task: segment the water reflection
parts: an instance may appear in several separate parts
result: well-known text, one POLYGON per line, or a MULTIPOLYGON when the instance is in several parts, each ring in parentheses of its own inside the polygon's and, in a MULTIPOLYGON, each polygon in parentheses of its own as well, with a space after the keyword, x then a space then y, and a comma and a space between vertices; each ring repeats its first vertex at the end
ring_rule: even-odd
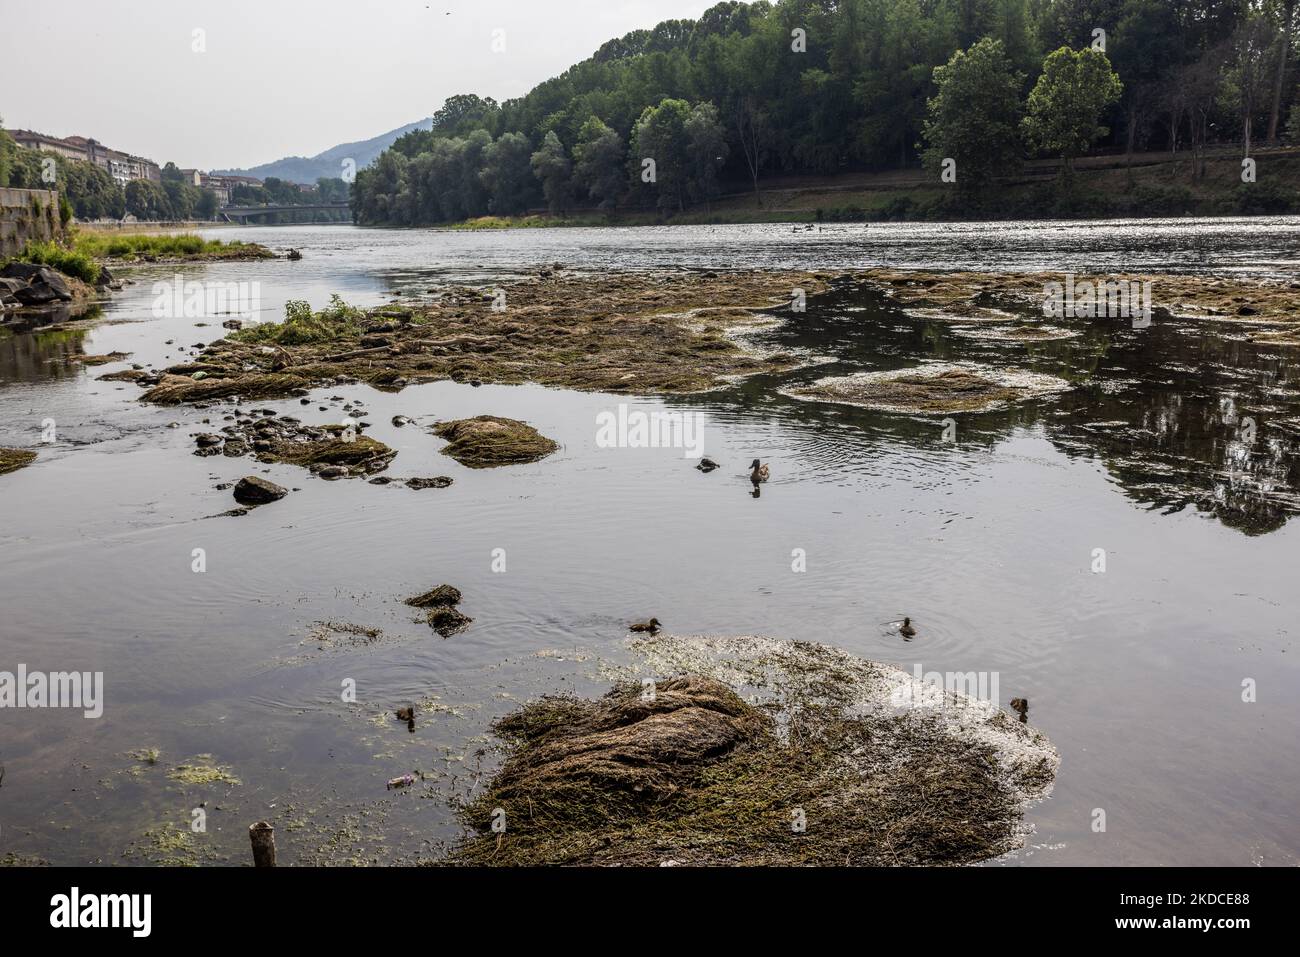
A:
POLYGON ((732 399, 745 407, 785 402, 788 414, 807 420, 849 425, 923 445, 941 442, 940 418, 890 415, 851 407, 807 404, 772 397, 774 386, 855 371, 898 368, 925 359, 1020 367, 1065 378, 1075 386, 1060 396, 976 415, 958 414, 960 443, 992 447, 1016 429, 1038 427, 1067 455, 1092 457, 1103 463, 1125 495, 1135 501, 1171 513, 1193 507, 1246 534, 1259 535, 1280 528, 1300 507, 1300 392, 1295 387, 1300 358, 1294 351, 1226 337, 1223 330, 1167 318, 1135 332, 1124 320, 1063 321, 1074 336, 1047 341, 1018 342, 972 334, 972 325, 914 317, 869 289, 849 285, 831 293, 766 340, 771 349, 796 349, 835 360, 777 379, 761 376, 734 389, 732 399))

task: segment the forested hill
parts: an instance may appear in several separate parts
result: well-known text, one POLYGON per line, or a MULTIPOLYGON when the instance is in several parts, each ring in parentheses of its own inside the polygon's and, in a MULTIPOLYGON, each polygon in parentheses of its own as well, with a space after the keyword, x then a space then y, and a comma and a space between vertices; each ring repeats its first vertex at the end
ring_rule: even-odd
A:
POLYGON ((772 3, 720 2, 696 20, 671 20, 608 42, 589 58, 517 99, 498 103, 471 93, 450 98, 434 116, 432 130, 407 133, 359 177, 353 193, 354 214, 361 223, 435 223, 492 213, 516 214, 545 202, 553 213, 592 208, 657 208, 666 215, 709 201, 723 183, 760 185, 765 176, 811 176, 915 166, 924 159, 939 181, 943 159, 952 159, 953 190, 971 196, 1030 157, 1061 157, 1068 171, 1075 157, 1100 148, 1202 152, 1209 143, 1238 141, 1244 148, 1296 136, 1297 119, 1287 120, 1295 97, 1296 0, 782 0, 772 3))

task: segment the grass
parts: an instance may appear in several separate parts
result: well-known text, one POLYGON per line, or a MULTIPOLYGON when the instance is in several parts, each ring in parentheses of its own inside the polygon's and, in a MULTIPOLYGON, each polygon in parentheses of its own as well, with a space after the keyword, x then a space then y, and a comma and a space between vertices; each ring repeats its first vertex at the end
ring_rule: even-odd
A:
POLYGON ((68 249, 51 241, 29 242, 16 259, 20 261, 48 266, 70 276, 77 278, 92 285, 98 281, 101 269, 92 256, 79 249, 68 249))
POLYGON ((285 303, 285 320, 281 323, 266 323, 233 332, 228 338, 237 341, 255 344, 271 344, 287 346, 296 346, 326 343, 360 336, 366 314, 361 310, 349 305, 336 294, 331 297, 330 304, 318 312, 313 312, 306 301, 294 300, 285 303))
POLYGON ((136 259, 151 256, 157 258, 266 258, 274 255, 259 244, 206 239, 192 233, 170 234, 141 234, 111 235, 102 233, 79 231, 73 239, 73 249, 77 252, 96 259, 136 259))

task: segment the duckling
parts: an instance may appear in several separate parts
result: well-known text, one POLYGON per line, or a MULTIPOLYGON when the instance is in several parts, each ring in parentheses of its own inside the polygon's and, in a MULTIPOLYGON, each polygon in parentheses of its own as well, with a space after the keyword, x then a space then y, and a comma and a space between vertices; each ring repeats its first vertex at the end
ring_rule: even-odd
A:
POLYGON ((653 617, 645 622, 633 623, 628 629, 633 632, 641 632, 653 634, 657 633, 661 629, 661 624, 658 619, 653 617))
POLYGON ((899 633, 904 637, 909 639, 913 637, 917 634, 916 630, 910 621, 910 617, 905 617, 902 624, 899 629, 899 633))
POLYGON ((695 468, 702 472, 707 473, 719 467, 719 464, 707 457, 703 457, 695 468))
POLYGON ((1023 724, 1027 719, 1027 713, 1029 706, 1028 700, 1024 698, 1013 698, 1010 703, 1011 708, 1019 714, 1023 724))
POLYGON ((414 718, 415 710, 412 705, 407 707, 399 708, 395 713, 396 718, 401 721, 410 723, 414 718))
POLYGON ((762 465, 757 457, 751 464, 751 470, 750 479, 755 484, 762 482, 766 482, 769 478, 770 473, 768 465, 762 465))

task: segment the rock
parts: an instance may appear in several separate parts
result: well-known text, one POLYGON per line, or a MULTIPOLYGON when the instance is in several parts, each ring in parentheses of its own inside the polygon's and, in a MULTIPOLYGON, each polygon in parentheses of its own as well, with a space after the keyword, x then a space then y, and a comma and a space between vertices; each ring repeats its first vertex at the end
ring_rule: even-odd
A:
POLYGON ((406 479, 405 483, 408 488, 415 489, 442 488, 450 486, 453 482, 452 478, 445 476, 436 476, 428 478, 419 477, 406 479))
POLYGON ((96 285, 102 287, 111 285, 117 281, 106 266, 100 265, 100 273, 96 285))
POLYGON ((224 441, 222 436, 209 433, 201 433, 195 437, 196 444, 200 447, 204 447, 220 445, 224 441))
POLYGON ((243 324, 242 320, 233 318, 223 321, 222 326, 225 328, 233 330, 238 330, 243 328, 243 324))
POLYGON ((261 505, 276 501, 287 495, 287 490, 265 479, 255 476, 246 476, 236 483, 233 493, 235 499, 242 504, 249 505, 261 505))
POLYGON ((413 421, 408 417, 403 415, 394 415, 391 420, 391 424, 395 427, 401 427, 413 421))
POLYGON ((428 624, 442 637, 447 638, 462 631, 474 620, 453 608, 434 608, 429 611, 427 617, 428 624))
POLYGON ((447 440, 450 444, 441 451, 470 468, 485 468, 536 461, 551 454, 559 448, 558 444, 542 435, 534 428, 521 421, 489 415, 481 415, 476 417, 437 423, 432 428, 434 434, 447 440))
POLYGON ((350 472, 347 466, 339 465, 327 465, 315 470, 317 475, 321 478, 328 480, 334 480, 348 477, 350 472))
POLYGON ((446 584, 442 584, 423 594, 406 600, 407 605, 420 608, 449 607, 459 604, 463 598, 461 592, 453 586, 446 584))
POLYGON ((290 248, 287 254, 287 259, 291 261, 297 261, 303 258, 302 254, 298 249, 290 248))
POLYGON ((44 267, 38 264, 15 261, 7 264, 0 268, 0 278, 20 280, 21 284, 26 284, 39 274, 44 267))
POLYGON ((230 457, 237 457, 242 456, 248 453, 250 448, 247 442, 240 438, 232 438, 226 441, 222 451, 225 456, 230 457))
POLYGON ((23 279, 0 276, 0 293, 7 293, 11 295, 27 284, 23 279))

